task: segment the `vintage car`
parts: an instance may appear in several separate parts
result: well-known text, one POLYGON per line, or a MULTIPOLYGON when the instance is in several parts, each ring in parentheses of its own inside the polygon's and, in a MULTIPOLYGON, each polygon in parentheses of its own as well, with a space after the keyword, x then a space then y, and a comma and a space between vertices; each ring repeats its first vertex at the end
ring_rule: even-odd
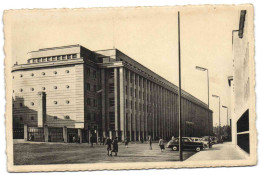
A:
MULTIPOLYGON (((203 143, 195 142, 191 140, 191 139, 187 137, 183 137, 182 140, 182 144, 183 144, 182 146, 183 150, 196 150, 198 152, 202 150, 203 148, 203 143)), ((175 138, 171 140, 170 140, 167 145, 167 148, 171 148, 173 151, 177 151, 179 148, 179 138, 175 138)))
POLYGON ((209 148, 209 145, 208 140, 202 139, 204 138, 194 137, 190 137, 190 138, 193 142, 202 143, 203 143, 203 148, 209 148))

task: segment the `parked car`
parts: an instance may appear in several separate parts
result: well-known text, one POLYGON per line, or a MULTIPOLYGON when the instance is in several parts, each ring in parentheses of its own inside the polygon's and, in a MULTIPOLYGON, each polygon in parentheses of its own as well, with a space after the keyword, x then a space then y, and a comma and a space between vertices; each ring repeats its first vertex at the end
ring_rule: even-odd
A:
POLYGON ((202 143, 203 144, 203 148, 209 148, 209 145, 208 140, 207 140, 203 138, 195 137, 191 137, 191 139, 193 142, 202 143))
MULTIPOLYGON (((187 137, 183 137, 182 140, 183 145, 181 146, 183 146, 183 150, 194 150, 198 152, 202 150, 203 150, 203 143, 196 142, 192 141, 193 140, 187 137)), ((167 148, 171 148, 173 151, 177 151, 179 148, 179 138, 174 138, 174 139, 169 141, 167 145, 167 148)))

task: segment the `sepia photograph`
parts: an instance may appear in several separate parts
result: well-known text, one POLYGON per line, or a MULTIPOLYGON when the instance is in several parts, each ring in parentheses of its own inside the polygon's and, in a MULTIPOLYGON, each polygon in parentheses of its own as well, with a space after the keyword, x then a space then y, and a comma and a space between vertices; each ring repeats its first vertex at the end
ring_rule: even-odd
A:
POLYGON ((93 8, 61 9, 5 10, 4 15, 6 103, 6 128, 8 171, 13 172, 50 171, 104 170, 200 167, 241 166, 257 165, 257 142, 255 98, 254 27, 254 7, 248 3, 243 5, 214 5, 146 7, 93 8))

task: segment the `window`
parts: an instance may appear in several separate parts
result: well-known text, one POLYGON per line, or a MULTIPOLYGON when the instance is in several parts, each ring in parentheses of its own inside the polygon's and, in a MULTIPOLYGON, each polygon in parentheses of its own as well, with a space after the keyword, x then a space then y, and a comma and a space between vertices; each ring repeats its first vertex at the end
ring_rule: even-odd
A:
POLYGON ((31 91, 34 91, 34 88, 31 88, 31 91))
POLYGON ((42 72, 42 75, 45 75, 45 72, 42 72))
POLYGON ((23 77, 22 73, 21 75, 20 73, 20 77, 23 77))
POLYGON ((76 58, 77 56, 78 55, 74 54, 73 53, 72 58, 76 58))
MULTIPOLYGON (((61 60, 61 56, 57 56, 57 60, 61 60)), ((53 56, 53 58, 54 58, 54 57, 53 56)), ((56 59, 55 58, 55 60, 56 60, 56 59)))
POLYGON ((69 73, 69 70, 66 70, 66 73, 69 73))
POLYGON ((33 63, 36 63, 36 59, 33 59, 33 63))
POLYGON ((137 89, 135 89, 135 97, 137 97, 137 89))
MULTIPOLYGON (((60 57, 59 56, 55 57, 57 56, 53 56, 52 59, 52 61, 60 60, 60 57)), ((50 58, 50 57, 49 56, 49 58, 50 58)))
POLYGON ((56 120, 59 118, 56 116, 54 116, 53 119, 56 120))
POLYGON ((57 89, 57 86, 54 86, 54 89, 57 89))
POLYGON ((54 100, 54 104, 57 104, 59 102, 55 101, 54 100))
POLYGON ((57 74, 57 71, 52 72, 55 74, 57 74))
POLYGON ((71 102, 68 100, 65 102, 68 104, 71 102))
POLYGON ((91 113, 87 113, 87 120, 91 120, 91 113))
POLYGON ((70 117, 71 116, 67 115, 66 114, 65 119, 70 119, 70 117))
POLYGON ((20 117, 20 121, 23 121, 23 119, 24 118, 20 117))
POLYGON ((31 121, 34 121, 34 117, 31 117, 31 121))
POLYGON ((31 73, 31 76, 34 76, 34 73, 31 73))
POLYGON ((96 85, 93 85, 93 91, 96 92, 96 85))
POLYGON ((133 102, 131 100, 131 109, 133 109, 133 102))
POLYGON ((13 78, 14 80, 14 75, 13 78))
MULTIPOLYGON (((47 57, 47 61, 51 61, 51 57, 47 57)), ((53 56, 52 58, 54 58, 53 56)))
POLYGON ((45 90, 45 87, 42 87, 42 90, 45 90))
POLYGON ((110 106, 114 106, 115 105, 114 98, 109 98, 109 104, 110 106))
POLYGON ((90 98, 87 98, 87 105, 89 105, 90 107, 91 103, 90 98))
POLYGON ((111 73, 109 74, 110 76, 110 78, 114 78, 114 71, 113 70, 109 72, 111 73))
POLYGON ((23 92, 23 89, 20 89, 20 92, 23 92))
POLYGON ((46 62, 47 58, 45 56, 43 59, 42 57, 42 62, 46 62))
POLYGON ((88 82, 86 85, 87 90, 90 91, 90 84, 88 82))
POLYGON ((93 99, 93 106, 96 107, 97 105, 96 99, 93 99))
POLYGON ((66 85, 66 88, 69 88, 69 85, 66 85))
POLYGON ((137 110, 137 102, 135 102, 135 110, 137 110))
POLYGON ((62 60, 65 60, 66 59, 66 55, 62 55, 62 60))
POLYGON ((133 80, 133 73, 130 73, 130 81, 132 84, 133 80))
POLYGON ((71 59, 71 55, 67 55, 67 59, 71 59))
POLYGON ((128 100, 126 98, 126 108, 128 108, 128 100))
POLYGON ((23 107, 23 103, 20 103, 20 107, 23 107))
POLYGON ((88 76, 90 76, 90 69, 88 67, 86 71, 88 76))
POLYGON ((13 89, 13 94, 15 92, 13 89))
POLYGON ((126 85, 126 96, 128 93, 128 87, 126 85))
POLYGON ((93 78, 96 78, 96 71, 94 69, 93 74, 93 78))
POLYGON ((109 93, 114 93, 114 83, 110 83, 109 86, 109 93))
POLYGON ((34 102, 31 102, 31 105, 34 106, 34 102))
POLYGON ((141 100, 142 93, 143 92, 139 91, 139 97, 141 100))
POLYGON ((133 96, 133 88, 131 86, 131 96, 133 96))
POLYGON ((128 79, 128 72, 129 71, 125 70, 125 76, 126 82, 128 79))

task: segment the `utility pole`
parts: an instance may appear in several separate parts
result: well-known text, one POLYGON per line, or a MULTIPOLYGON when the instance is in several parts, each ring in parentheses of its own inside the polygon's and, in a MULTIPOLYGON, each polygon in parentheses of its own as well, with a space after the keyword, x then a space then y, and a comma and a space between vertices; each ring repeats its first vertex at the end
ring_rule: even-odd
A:
POLYGON ((178 58, 179 62, 179 157, 180 161, 183 161, 182 143, 182 121, 181 104, 181 56, 180 39, 180 14, 178 10, 178 50, 179 60, 178 58))

